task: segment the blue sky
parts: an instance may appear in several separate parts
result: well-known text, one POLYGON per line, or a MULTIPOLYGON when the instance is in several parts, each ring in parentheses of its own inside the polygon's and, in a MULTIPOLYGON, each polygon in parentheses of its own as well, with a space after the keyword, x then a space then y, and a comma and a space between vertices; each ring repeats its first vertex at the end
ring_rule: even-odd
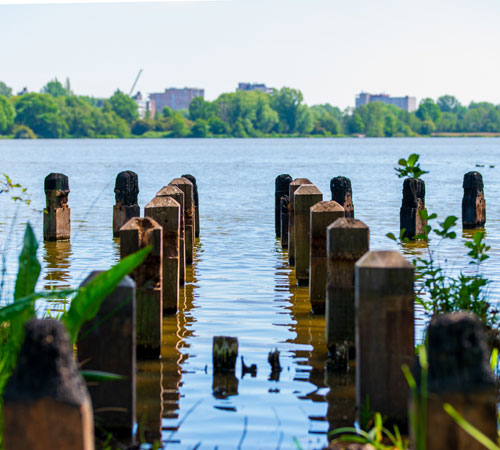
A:
POLYGON ((24 86, 36 92, 50 79, 69 77, 75 93, 109 97, 117 87, 128 92, 139 70, 144 70, 137 87, 144 93, 161 91, 170 86, 204 88, 208 100, 233 90, 240 81, 263 82, 272 87, 290 86, 302 90, 307 104, 332 103, 343 108, 354 105, 354 95, 362 90, 374 93, 383 92, 395 95, 413 95, 420 99, 427 96, 435 98, 446 93, 455 95, 463 102, 486 100, 500 103, 500 25, 500 0, 343 0, 235 0, 198 2, 186 1, 156 3, 8 5, 6 0, 0 0, 0 28, 3 42, 0 47, 0 79, 18 91, 24 86))

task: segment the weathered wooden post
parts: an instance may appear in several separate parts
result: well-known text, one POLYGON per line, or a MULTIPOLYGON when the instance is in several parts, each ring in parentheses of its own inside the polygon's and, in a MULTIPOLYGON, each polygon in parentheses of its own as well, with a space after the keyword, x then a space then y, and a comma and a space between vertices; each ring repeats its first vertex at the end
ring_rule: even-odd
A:
POLYGON ((369 249, 369 229, 362 221, 350 218, 339 218, 327 228, 327 276, 325 329, 328 350, 335 369, 340 370, 347 369, 350 355, 348 350, 355 347, 355 301, 354 284, 355 264, 369 249))
POLYGON ((355 264, 355 322, 356 344, 356 395, 358 412, 369 401, 370 408, 387 417, 388 423, 399 424, 405 429, 407 425, 407 405, 409 388, 401 369, 403 363, 411 367, 414 357, 414 267, 398 251, 369 251, 355 264))
POLYGON ((464 229, 475 229, 484 227, 486 220, 486 208, 484 194, 484 188, 482 176, 479 172, 468 172, 464 177, 463 182, 464 194, 462 202, 462 221, 464 229))
POLYGON ((145 247, 152 246, 152 250, 143 263, 132 272, 130 276, 135 280, 137 293, 136 312, 136 340, 138 357, 151 358, 156 358, 160 356, 161 347, 163 310, 162 305, 162 227, 151 218, 132 218, 120 229, 121 259, 145 247))
POLYGON ((294 202, 294 196, 295 192, 301 185, 306 184, 312 184, 311 181, 306 178, 299 178, 292 181, 289 186, 289 214, 288 237, 288 251, 289 263, 294 266, 295 262, 295 248, 294 235, 295 225, 294 202))
POLYGON ((406 178, 403 184, 403 194, 402 205, 400 211, 400 229, 405 230, 403 237, 411 239, 418 235, 423 233, 424 227, 427 223, 420 216, 419 212, 425 209, 425 184, 422 179, 406 178))
POLYGON ((342 176, 338 176, 331 179, 330 183, 330 187, 332 196, 332 200, 335 201, 339 204, 344 208, 346 218, 354 218, 354 208, 352 198, 352 188, 350 179, 342 176))
POLYGON ((162 281, 163 291, 162 296, 163 312, 167 314, 174 314, 178 311, 179 295, 179 241, 180 219, 180 204, 171 197, 156 197, 145 206, 145 217, 149 217, 156 221, 162 228, 163 234, 163 251, 162 281))
POLYGON ((44 240, 49 241, 70 240, 71 230, 70 208, 68 206, 69 184, 67 175, 56 173, 51 173, 45 178, 44 187, 46 198, 46 207, 43 215, 44 219, 43 223, 44 227, 44 240))
POLYGON ((118 238, 120 229, 128 220, 134 217, 140 217, 140 208, 138 204, 138 198, 139 190, 138 177, 136 173, 132 171, 124 171, 117 174, 115 185, 115 200, 116 204, 113 207, 113 236, 118 238))
POLYGON ((275 227, 276 237, 282 238, 281 229, 281 200, 282 196, 289 194, 289 186, 292 181, 292 177, 287 174, 281 174, 276 177, 275 182, 275 227))
POLYGON ((309 295, 313 312, 324 315, 327 284, 327 227, 338 219, 344 217, 344 208, 335 201, 320 201, 310 208, 310 274, 309 295))
POLYGON ((322 200, 323 196, 320 190, 315 185, 310 184, 306 185, 302 185, 294 192, 294 213, 295 217, 294 221, 295 253, 295 276, 299 285, 307 285, 309 282, 310 236, 310 208, 314 205, 322 200))
POLYGON ((190 265, 193 261, 193 254, 195 238, 194 202, 193 201, 193 185, 187 178, 175 178, 168 184, 176 186, 184 193, 184 209, 185 221, 184 220, 185 231, 186 265, 190 265))
POLYGON ((25 329, 25 338, 19 356, 18 364, 7 384, 4 395, 3 420, 4 445, 6 450, 30 449, 35 450, 70 449, 81 450, 94 450, 94 432, 92 407, 88 391, 75 363, 71 345, 65 327, 62 322, 50 319, 40 320, 36 319, 28 322, 25 329))
POLYGON ((238 339, 234 337, 218 336, 214 336, 213 341, 213 379, 212 390, 215 398, 226 398, 230 396, 238 394, 238 380, 235 375, 235 371, 238 354, 238 339))
POLYGON ((289 236, 288 235, 289 213, 289 204, 290 204, 288 195, 283 195, 280 200, 280 205, 281 211, 280 220, 281 224, 280 225, 281 245, 282 249, 288 249, 288 240, 289 236))
POLYGON ((199 201, 199 196, 197 183, 196 179, 193 175, 188 174, 180 176, 189 180, 193 185, 193 196, 195 212, 195 237, 198 238, 200 237, 200 224, 199 201))
MULTIPOLYGON (((440 315, 433 319, 428 329, 428 358, 427 439, 426 450, 452 449, 457 450, 480 450, 486 448, 461 428, 443 408, 444 404, 448 403, 460 413, 468 423, 483 433, 493 442, 497 442, 497 416, 495 379, 489 364, 489 352, 486 335, 478 318, 471 313, 460 312, 440 315)), ((414 436, 416 430, 412 430, 414 436)))
POLYGON ((180 285, 184 285, 186 277, 186 256, 185 233, 185 212, 184 193, 176 186, 170 185, 162 188, 156 195, 158 197, 171 197, 180 204, 180 216, 179 239, 179 253, 180 257, 179 280, 180 285))
MULTIPOLYGON (((95 415, 99 417, 99 421, 103 428, 116 434, 126 434, 131 435, 136 421, 136 301, 135 282, 128 276, 122 280, 114 291, 104 301, 101 305, 98 313, 93 319, 85 323, 80 332, 77 344, 78 357, 82 370, 102 371, 122 376, 124 379, 120 380, 89 384, 89 390, 95 415)), ((84 287, 102 272, 94 271, 84 281, 80 287, 84 287)))

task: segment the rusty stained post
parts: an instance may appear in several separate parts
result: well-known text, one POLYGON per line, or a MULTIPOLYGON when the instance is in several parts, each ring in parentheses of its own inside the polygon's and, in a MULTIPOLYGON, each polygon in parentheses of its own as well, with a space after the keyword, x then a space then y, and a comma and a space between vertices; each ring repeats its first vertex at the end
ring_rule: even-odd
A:
POLYGON ((338 176, 331 179, 330 183, 330 187, 332 196, 332 200, 340 204, 344 209, 346 218, 354 218, 354 208, 352 198, 352 188, 350 179, 342 176, 338 176))
POLYGON ((71 230, 71 214, 68 205, 68 196, 70 191, 68 178, 66 175, 58 173, 51 173, 45 178, 44 187, 46 198, 46 207, 43 215, 44 241, 53 241, 70 240, 71 230))
POLYGON ((178 187, 184 194, 184 211, 185 219, 184 223, 185 229, 186 265, 191 265, 193 261, 195 234, 195 224, 194 215, 195 213, 193 197, 193 185, 187 178, 175 178, 168 184, 178 187))
POLYGON ((310 210, 310 273, 309 296, 313 312, 319 314, 325 314, 325 308, 327 281, 327 227, 338 219, 344 217, 344 208, 335 201, 321 201, 312 206, 310 210))
POLYGON ((464 177, 463 182, 464 194, 462 202, 462 223, 464 229, 472 229, 483 228, 486 222, 486 208, 484 194, 484 188, 482 175, 478 172, 468 172, 464 177))
POLYGON ((322 200, 323 196, 321 192, 315 185, 309 184, 302 185, 294 192, 294 213, 295 217, 294 224, 295 246, 295 276, 299 285, 308 285, 309 281, 310 240, 310 208, 314 205, 322 200))
POLYGON ((94 450, 94 429, 92 407, 88 391, 76 365, 73 355, 73 350, 63 323, 52 319, 33 319, 26 324, 24 341, 19 356, 17 366, 7 384, 4 393, 3 418, 4 442, 5 450, 29 449, 34 450, 71 449, 80 450, 94 450))
POLYGON ((407 430, 409 388, 401 368, 404 364, 411 366, 414 356, 414 267, 398 251, 369 251, 355 264, 355 301, 356 365, 356 395, 358 412, 369 400, 370 410, 377 411, 387 418, 387 424, 395 424, 407 430))
POLYGON ((288 241, 289 235, 288 237, 289 214, 289 204, 290 204, 288 195, 281 196, 280 203, 281 212, 280 217, 280 225, 281 245, 282 249, 288 249, 288 241))
POLYGON ((137 291, 136 312, 136 330, 137 356, 145 358, 159 358, 161 349, 163 307, 162 309, 162 228, 157 222, 150 218, 132 218, 120 229, 121 253, 121 259, 148 246, 152 246, 152 250, 143 263, 130 274, 131 278, 135 281, 137 291))
POLYGON ((188 174, 180 176, 189 180, 193 185, 193 196, 195 212, 195 238, 200 238, 200 222, 199 203, 199 199, 198 188, 196 179, 193 175, 188 174))
POLYGON ((403 194, 402 205, 400 211, 400 230, 405 230, 403 237, 411 239, 415 238, 415 236, 422 234, 427 221, 423 221, 419 214, 420 211, 425 210, 425 183, 422 179, 406 178, 403 184, 403 194))
POLYGON ((118 238, 120 229, 128 220, 134 217, 140 217, 140 208, 138 204, 138 198, 139 190, 138 177, 136 173, 132 171, 124 171, 117 174, 115 185, 115 200, 116 204, 113 207, 113 236, 118 238))
POLYGON ((180 204, 171 197, 156 197, 145 206, 145 217, 149 217, 156 221, 162 228, 163 232, 163 248, 162 283, 163 289, 162 296, 163 312, 167 314, 174 314, 178 311, 179 297, 179 241, 180 219, 180 204))
MULTIPOLYGON (((78 352, 78 359, 82 370, 104 371, 125 377, 120 380, 89 384, 89 390, 92 400, 93 409, 104 429, 111 431, 115 434, 125 434, 131 436, 136 420, 136 299, 135 282, 128 275, 118 285, 115 289, 102 303, 96 316, 84 324, 80 332, 76 347, 78 352)), ((94 271, 82 282, 81 287, 85 286, 97 276, 104 272, 94 271)))
POLYGON ((289 214, 288 237, 288 253, 289 261, 290 265, 295 265, 295 246, 294 237, 295 225, 294 202, 294 196, 295 192, 301 185, 306 184, 312 184, 311 181, 306 178, 299 178, 292 181, 289 186, 289 214))
POLYGON ((281 174, 276 177, 275 182, 275 227, 276 237, 283 239, 281 232, 281 198, 285 195, 289 195, 289 186, 292 181, 291 175, 285 174, 281 174))

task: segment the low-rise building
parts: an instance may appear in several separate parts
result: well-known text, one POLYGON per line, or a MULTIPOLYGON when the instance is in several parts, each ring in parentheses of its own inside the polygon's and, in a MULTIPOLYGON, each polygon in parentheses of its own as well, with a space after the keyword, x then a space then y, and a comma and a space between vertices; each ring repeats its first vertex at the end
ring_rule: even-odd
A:
POLYGON ((265 84, 253 83, 239 83, 238 86, 237 91, 261 91, 270 94, 274 91, 274 88, 268 88, 265 84))
POLYGON ((151 116, 155 118, 156 112, 161 113, 163 109, 167 106, 173 110, 176 111, 188 108, 193 99, 197 97, 201 97, 204 98, 204 89, 190 88, 184 87, 186 88, 168 88, 162 93, 153 93, 149 94, 149 107, 151 112, 151 116))
POLYGON ((381 102, 394 105, 400 108, 409 112, 416 111, 417 107, 416 97, 407 96, 403 97, 392 97, 387 94, 371 94, 363 92, 357 95, 355 101, 356 107, 362 106, 374 102, 381 102))

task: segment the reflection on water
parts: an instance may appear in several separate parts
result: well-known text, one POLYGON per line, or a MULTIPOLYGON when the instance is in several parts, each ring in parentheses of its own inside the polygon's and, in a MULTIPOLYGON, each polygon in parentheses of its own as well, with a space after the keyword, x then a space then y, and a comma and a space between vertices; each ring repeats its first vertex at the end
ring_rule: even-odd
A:
POLYGON ((68 241, 52 242, 43 241, 43 260, 45 264, 45 272, 43 278, 45 282, 43 286, 43 290, 50 290, 56 288, 65 289, 69 289, 71 285, 70 261, 72 256, 71 242, 68 241))

